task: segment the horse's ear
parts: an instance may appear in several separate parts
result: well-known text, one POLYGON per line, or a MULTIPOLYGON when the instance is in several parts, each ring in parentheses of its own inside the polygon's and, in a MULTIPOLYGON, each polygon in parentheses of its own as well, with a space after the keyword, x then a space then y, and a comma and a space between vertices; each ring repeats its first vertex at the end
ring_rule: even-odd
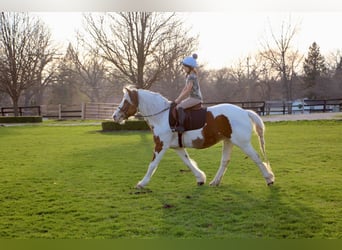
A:
POLYGON ((138 94, 136 89, 131 89, 127 87, 125 87, 124 92, 125 90, 128 94, 133 105, 138 106, 138 94))
POLYGON ((127 93, 125 92, 129 93, 130 91, 131 90, 127 87, 126 86, 123 90, 124 93, 127 93))

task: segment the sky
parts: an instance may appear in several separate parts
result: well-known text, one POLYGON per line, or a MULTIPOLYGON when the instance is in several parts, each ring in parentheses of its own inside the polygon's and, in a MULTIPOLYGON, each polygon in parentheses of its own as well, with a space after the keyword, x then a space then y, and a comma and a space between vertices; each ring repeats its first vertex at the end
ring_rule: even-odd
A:
POLYGON ((300 29, 294 38, 292 45, 303 54, 307 54, 310 45, 315 41, 320 47, 321 52, 325 57, 342 49, 342 34, 340 26, 342 22, 342 0, 336 0, 174 0, 170 1, 152 0, 24 0, 0 0, 0 11, 22 11, 34 13, 39 13, 45 23, 51 28, 53 40, 66 44, 75 40, 75 32, 82 24, 82 12, 129 11, 149 11, 176 12, 182 15, 187 25, 191 26, 191 33, 199 35, 199 46, 197 51, 199 64, 203 64, 208 68, 219 68, 233 66, 245 58, 251 57, 260 50, 262 41, 269 40, 271 30, 279 37, 279 32, 282 22, 288 22, 291 18, 291 24, 296 26, 300 29))
MULTIPOLYGON (((198 61, 210 69, 229 67, 234 65, 245 58, 253 56, 257 51, 261 49, 261 45, 265 40, 272 41, 270 35, 272 30, 278 38, 280 35, 280 29, 283 23, 294 25, 298 26, 298 32, 294 38, 292 44, 294 48, 299 50, 303 54, 307 54, 310 45, 315 41, 320 47, 321 52, 325 57, 342 49, 342 33, 338 27, 342 22, 342 11, 252 11, 239 11, 209 12, 180 12, 179 14, 187 26, 191 27, 190 32, 199 35, 199 44, 198 51, 193 51, 198 54, 198 61)), ((53 39, 61 43, 65 46, 70 42, 74 42, 76 30, 82 26, 82 12, 41 12, 33 14, 39 15, 46 24, 50 27, 53 39)))

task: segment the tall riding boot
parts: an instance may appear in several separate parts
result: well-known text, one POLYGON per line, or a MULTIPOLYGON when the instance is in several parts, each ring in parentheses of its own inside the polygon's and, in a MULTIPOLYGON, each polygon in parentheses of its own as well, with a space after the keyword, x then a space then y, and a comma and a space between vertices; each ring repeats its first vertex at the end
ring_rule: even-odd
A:
POLYGON ((183 133, 185 129, 184 129, 185 113, 184 109, 180 107, 177 109, 178 117, 178 126, 176 127, 176 131, 179 133, 183 133))

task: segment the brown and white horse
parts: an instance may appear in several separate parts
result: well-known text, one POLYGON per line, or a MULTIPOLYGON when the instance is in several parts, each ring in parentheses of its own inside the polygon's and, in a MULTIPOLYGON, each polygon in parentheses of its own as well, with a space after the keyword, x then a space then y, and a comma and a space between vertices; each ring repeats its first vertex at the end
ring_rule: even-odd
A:
POLYGON ((135 115, 138 111, 148 123, 152 131, 155 145, 153 158, 149 165, 147 172, 143 179, 135 187, 142 188, 148 184, 159 163, 166 151, 170 148, 174 149, 180 157, 193 173, 199 186, 206 182, 206 176, 204 172, 199 169, 195 161, 190 158, 185 148, 192 148, 201 149, 209 147, 223 140, 223 146, 221 163, 215 177, 210 183, 211 186, 218 186, 227 168, 233 145, 240 147, 255 163, 259 168, 268 185, 273 184, 275 178, 268 161, 263 162, 253 147, 251 143, 252 132, 254 127, 259 139, 261 150, 266 159, 264 135, 265 128, 262 119, 254 112, 250 110, 245 110, 237 106, 229 104, 223 104, 207 107, 206 122, 203 128, 184 132, 182 138, 183 147, 179 147, 178 137, 178 133, 171 130, 169 123, 169 111, 171 102, 161 95, 157 93, 132 87, 126 87, 124 90, 124 96, 113 116, 115 122, 122 123, 129 117, 135 115))

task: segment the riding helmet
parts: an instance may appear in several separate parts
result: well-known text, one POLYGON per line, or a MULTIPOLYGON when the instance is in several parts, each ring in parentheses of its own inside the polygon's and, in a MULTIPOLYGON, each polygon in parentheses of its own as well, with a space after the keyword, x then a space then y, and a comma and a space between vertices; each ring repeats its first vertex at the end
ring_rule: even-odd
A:
POLYGON ((182 64, 186 66, 188 66, 194 68, 198 67, 197 61, 195 60, 199 57, 198 56, 197 54, 193 54, 192 56, 187 57, 183 59, 182 64))

